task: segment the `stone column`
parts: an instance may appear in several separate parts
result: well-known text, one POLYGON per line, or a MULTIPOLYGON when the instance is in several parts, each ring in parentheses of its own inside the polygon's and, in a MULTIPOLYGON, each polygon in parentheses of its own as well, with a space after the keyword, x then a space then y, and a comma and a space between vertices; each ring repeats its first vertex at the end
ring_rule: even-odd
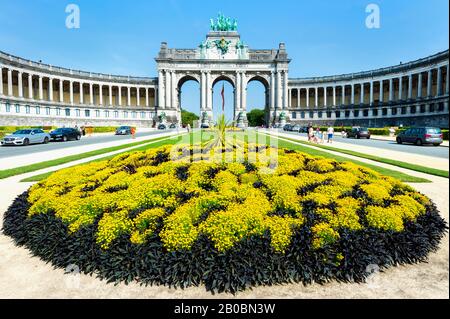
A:
POLYGON ((33 87, 32 74, 29 74, 28 77, 28 92, 29 90, 28 97, 29 99, 33 99, 34 97, 33 91, 33 87))
POLYGON ((113 85, 109 84, 109 105, 112 106, 113 104, 113 99, 112 90, 112 86, 113 85))
POLYGON ((292 90, 288 88, 288 108, 292 107, 292 90))
POLYGON ((93 84, 92 82, 89 83, 90 99, 90 104, 93 105, 94 103, 94 99, 93 84))
POLYGON ((212 96, 213 90, 211 80, 211 72, 209 71, 207 71, 206 76, 206 107, 208 111, 212 110, 212 96))
POLYGON ((428 71, 427 88, 427 97, 431 97, 432 95, 432 70, 430 70, 428 71))
POLYGON ((122 98, 122 87, 120 86, 118 86, 118 105, 121 106, 122 104, 122 100, 121 102, 122 98))
POLYGON ((164 101, 164 82, 163 71, 161 70, 159 70, 158 75, 158 107, 164 107, 165 102, 164 101))
POLYGON ((140 87, 136 87, 136 106, 140 106, 140 87))
POLYGON ((403 100, 403 84, 402 77, 400 77, 399 80, 399 85, 398 100, 401 100, 399 101, 403 100))
POLYGON ((277 71, 277 103, 276 108, 278 109, 282 109, 282 96, 281 79, 281 71, 277 71))
POLYGON ((442 71, 441 67, 438 67, 437 72, 437 92, 436 96, 438 96, 442 95, 442 71))
POLYGON ((336 105, 336 86, 333 86, 333 107, 336 107, 337 103, 336 105))
POLYGON ((7 70, 8 80, 8 95, 11 96, 13 95, 12 74, 12 70, 10 69, 7 70))
POLYGON ((328 107, 327 106, 327 87, 322 88, 324 89, 324 108, 328 107))
POLYGON ((171 74, 170 70, 166 70, 166 74, 165 91, 165 106, 166 108, 170 108, 171 104, 171 74))
POLYGON ((274 110, 276 107, 276 102, 275 104, 276 96, 276 89, 275 76, 275 72, 273 71, 271 71, 270 86, 270 106, 271 110, 274 110))
POLYGON ((372 105, 373 105, 374 101, 374 85, 373 81, 370 81, 370 92, 369 96, 370 96, 369 100, 369 104, 372 105))
POLYGON ((178 89, 176 85, 176 75, 175 71, 171 71, 171 104, 172 108, 177 109, 177 99, 178 95, 177 91, 178 89))
POLYGON ((361 83, 360 85, 361 89, 360 94, 360 104, 364 104, 364 99, 365 95, 364 88, 364 83, 361 83))
POLYGON ((147 107, 149 107, 149 88, 147 87, 145 87, 145 102, 146 100, 145 105, 147 107))
POLYGON ((131 87, 129 86, 127 86, 127 106, 131 106, 131 87))
POLYGON ((85 83, 81 82, 79 84, 80 89, 79 91, 80 99, 79 97, 80 103, 80 104, 84 104, 84 93, 83 84, 85 83))
POLYGON ((384 97, 383 84, 383 80, 379 81, 379 102, 382 103, 383 103, 384 97))
POLYGON ((422 98, 422 88, 423 74, 421 73, 418 74, 418 79, 417 98, 422 98))
POLYGON ((311 88, 306 88, 306 108, 309 108, 310 106, 309 93, 309 89, 311 88))
POLYGON ((53 101, 53 78, 49 78, 49 99, 52 103, 53 101))
POLYGON ((99 105, 101 105, 102 107, 103 103, 103 85, 101 84, 99 84, 99 105))
POLYGON ((345 85, 342 86, 341 99, 342 105, 345 105, 345 85))
POLYGON ((288 72, 286 69, 284 72, 284 82, 283 80, 284 88, 284 98, 283 109, 286 110, 290 107, 288 92, 288 72))
POLYGON ((205 71, 201 71, 201 79, 200 88, 201 102, 200 109, 202 110, 206 109, 206 75, 205 71))
POLYGON ((317 110, 318 106, 319 99, 318 96, 318 87, 315 87, 315 102, 314 106, 317 110))
POLYGON ((23 98, 23 90, 22 77, 22 73, 20 70, 18 73, 18 90, 19 98, 23 98))
POLYGON ((408 78, 408 100, 411 100, 412 98, 412 91, 413 81, 413 77, 411 73, 408 78))
POLYGON ((301 89, 299 88, 297 88, 297 108, 299 108, 300 110, 301 106, 301 89))
POLYGON ((42 100, 43 100, 43 80, 42 76, 39 76, 39 99, 42 100))
POLYGON ((60 102, 63 103, 64 101, 64 96, 63 81, 62 79, 59 79, 59 92, 60 102))
POLYGON ((393 80, 391 77, 389 80, 389 102, 392 102, 393 100, 394 93, 393 80))
POLYGON ((448 95, 449 93, 449 65, 446 65, 446 81, 445 94, 448 95))
POLYGON ((246 111, 247 91, 247 82, 246 73, 244 72, 240 75, 242 75, 242 80, 241 78, 242 90, 241 88, 242 96, 242 107, 241 111, 247 112, 246 111))
POLYGON ((235 102, 236 110, 240 110, 241 108, 241 75, 239 71, 237 72, 236 73, 236 81, 235 98, 235 102))
POLYGON ((73 106, 74 102, 73 86, 73 82, 71 79, 69 82, 69 88, 70 100, 70 104, 72 104, 73 106))

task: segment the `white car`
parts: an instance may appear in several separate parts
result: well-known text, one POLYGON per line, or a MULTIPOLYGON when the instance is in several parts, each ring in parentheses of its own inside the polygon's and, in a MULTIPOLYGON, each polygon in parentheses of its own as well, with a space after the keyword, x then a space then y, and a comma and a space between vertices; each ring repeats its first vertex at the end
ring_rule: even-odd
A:
POLYGON ((46 133, 40 129, 25 129, 23 130, 19 130, 10 135, 5 136, 1 142, 1 146, 10 145, 21 145, 38 144, 42 143, 46 144, 51 140, 50 134, 46 133))

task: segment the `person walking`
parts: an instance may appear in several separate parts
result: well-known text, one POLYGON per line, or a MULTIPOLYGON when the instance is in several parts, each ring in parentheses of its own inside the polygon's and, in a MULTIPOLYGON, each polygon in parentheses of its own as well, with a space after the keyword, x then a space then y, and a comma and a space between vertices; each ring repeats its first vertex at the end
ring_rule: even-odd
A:
POLYGON ((328 138, 327 143, 331 143, 333 142, 334 132, 334 128, 331 126, 329 126, 327 130, 328 138))
POLYGON ((132 139, 135 139, 136 129, 134 126, 132 128, 131 126, 130 132, 131 130, 132 139))
POLYGON ((308 131, 307 129, 308 133, 308 142, 311 142, 313 137, 313 130, 312 126, 308 126, 308 131))
POLYGON ((187 124, 187 132, 190 133, 191 128, 190 124, 187 124))

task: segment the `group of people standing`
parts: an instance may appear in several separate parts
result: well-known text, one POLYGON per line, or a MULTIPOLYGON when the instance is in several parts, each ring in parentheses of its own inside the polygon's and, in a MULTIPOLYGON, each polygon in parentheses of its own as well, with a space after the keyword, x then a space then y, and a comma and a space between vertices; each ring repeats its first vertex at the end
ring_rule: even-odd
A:
POLYGON ((333 142, 334 134, 334 127, 330 126, 328 127, 326 131, 322 131, 318 126, 315 130, 312 125, 309 125, 307 129, 308 141, 319 144, 317 143, 321 143, 323 144, 327 139, 327 143, 331 143, 333 142))

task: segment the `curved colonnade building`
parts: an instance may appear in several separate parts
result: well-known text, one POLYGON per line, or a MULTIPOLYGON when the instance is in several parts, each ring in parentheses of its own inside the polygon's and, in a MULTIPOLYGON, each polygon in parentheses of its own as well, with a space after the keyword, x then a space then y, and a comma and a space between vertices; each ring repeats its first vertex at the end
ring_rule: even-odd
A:
POLYGON ((169 49, 164 41, 156 59, 158 66, 158 78, 119 76, 72 70, 31 61, 5 53, 0 52, 0 125, 37 126, 68 126, 81 125, 104 126, 133 125, 140 127, 153 127, 159 115, 164 114, 169 122, 180 121, 181 89, 186 80, 194 80, 200 84, 199 110, 203 116, 212 117, 212 92, 214 84, 221 80, 227 80, 234 88, 234 118, 245 115, 247 108, 247 84, 252 81, 260 81, 265 87, 267 122, 275 123, 283 113, 288 122, 330 125, 361 125, 370 127, 422 125, 448 127, 449 73, 449 50, 425 58, 391 67, 370 71, 341 75, 312 78, 288 78, 289 59, 283 42, 278 49, 264 50, 250 50, 241 40, 238 32, 223 32, 211 31, 197 49, 169 49))

